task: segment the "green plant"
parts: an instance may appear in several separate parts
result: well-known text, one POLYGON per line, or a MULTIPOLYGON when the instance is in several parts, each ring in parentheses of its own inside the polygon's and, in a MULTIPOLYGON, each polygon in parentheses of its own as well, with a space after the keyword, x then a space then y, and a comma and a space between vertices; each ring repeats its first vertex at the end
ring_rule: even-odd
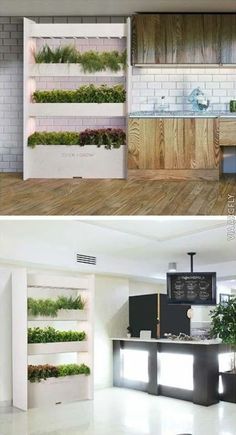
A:
POLYGON ((46 364, 44 365, 28 365, 28 380, 32 383, 39 382, 42 380, 46 380, 47 378, 56 377, 56 378, 60 377, 76 375, 84 374, 85 375, 90 375, 90 368, 84 364, 76 365, 78 364, 71 364, 61 365, 55 366, 46 364))
POLYGON ((39 299, 37 300, 32 298, 28 298, 28 314, 32 316, 38 316, 38 315, 55 317, 57 316, 57 312, 58 310, 56 301, 49 299, 39 299))
POLYGON ((86 339, 86 334, 84 331, 80 332, 74 331, 61 331, 57 330, 52 327, 49 326, 44 328, 36 327, 32 328, 28 328, 28 343, 46 343, 61 342, 82 341, 86 339))
POLYGON ((85 302, 80 295, 74 298, 72 297, 63 297, 59 296, 56 300, 48 299, 38 299, 28 298, 28 315, 33 316, 45 316, 56 317, 59 309, 76 309, 83 310, 85 306, 85 302))
POLYGON ((124 103, 126 98, 126 93, 125 89, 123 85, 117 85, 110 87, 106 85, 96 86, 92 84, 89 85, 85 85, 75 90, 54 90, 46 91, 38 90, 33 93, 33 101, 37 103, 124 103))
POLYGON ((106 149, 118 148, 122 145, 126 145, 126 136, 125 132, 121 129, 109 129, 96 129, 92 130, 88 129, 80 133, 70 132, 36 132, 29 136, 28 141, 28 146, 33 148, 37 145, 77 145, 81 146, 90 145, 95 145, 99 147, 104 144, 106 149))
POLYGON ((102 71, 106 69, 116 72, 120 70, 122 65, 124 69, 126 63, 126 51, 120 53, 117 51, 104 52, 100 53, 99 52, 91 51, 80 53, 74 46, 68 45, 57 47, 59 48, 52 49, 46 44, 39 52, 35 54, 35 63, 76 63, 81 64, 84 71, 90 73, 95 72, 102 71))
POLYGON ((81 374, 88 375, 90 374, 90 369, 84 364, 79 365, 75 364, 65 364, 67 365, 62 365, 58 366, 59 375, 60 377, 65 376, 77 375, 81 374))
POLYGON ((211 328, 210 333, 211 337, 215 338, 218 336, 222 339, 223 343, 228 344, 231 346, 233 353, 233 372, 236 372, 236 298, 230 298, 228 302, 221 304, 217 305, 210 313, 211 319, 211 328))

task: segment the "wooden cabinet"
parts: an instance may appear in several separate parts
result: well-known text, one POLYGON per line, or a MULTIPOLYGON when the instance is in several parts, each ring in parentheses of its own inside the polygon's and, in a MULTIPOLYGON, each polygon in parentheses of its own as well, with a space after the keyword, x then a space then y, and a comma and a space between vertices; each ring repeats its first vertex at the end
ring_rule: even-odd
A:
POLYGON ((236 14, 225 14, 223 15, 222 15, 221 38, 221 63, 230 64, 236 64, 236 14))
POLYGON ((220 119, 219 124, 219 142, 220 146, 236 146, 236 120, 226 119, 220 119))
POLYGON ((236 63, 236 15, 208 14, 141 14, 132 16, 132 64, 205 64, 236 63))
MULTIPOLYGON (((218 172, 220 158, 219 145, 218 118, 158 118, 131 118, 129 121, 129 138, 128 166, 129 170, 136 170, 135 174, 137 178, 145 173, 150 178, 155 178, 163 173, 163 178, 168 178, 168 174, 178 175, 181 179, 181 174, 178 170, 185 170, 190 171, 185 173, 186 177, 192 178, 195 170, 215 170, 214 177, 218 172)), ((207 173, 207 179, 210 174, 207 173)))

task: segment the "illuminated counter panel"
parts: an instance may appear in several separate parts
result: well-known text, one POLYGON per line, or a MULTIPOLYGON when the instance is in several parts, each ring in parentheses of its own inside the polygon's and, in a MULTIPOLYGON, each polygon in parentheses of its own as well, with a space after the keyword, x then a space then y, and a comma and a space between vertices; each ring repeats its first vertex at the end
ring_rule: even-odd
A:
POLYGON ((135 389, 155 395, 161 395, 191 401, 196 404, 207 406, 217 403, 219 399, 218 387, 219 381, 219 362, 218 355, 225 352, 225 346, 213 340, 204 342, 173 342, 161 339, 155 339, 147 340, 118 338, 113 340, 113 354, 114 358, 113 377, 113 382, 114 386, 135 389))

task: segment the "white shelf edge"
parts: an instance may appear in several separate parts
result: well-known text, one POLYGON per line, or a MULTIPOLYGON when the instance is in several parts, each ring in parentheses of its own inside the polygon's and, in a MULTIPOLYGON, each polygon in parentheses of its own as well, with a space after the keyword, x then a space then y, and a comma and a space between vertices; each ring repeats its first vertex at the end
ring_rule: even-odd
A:
POLYGON ((58 311, 58 315, 56 317, 46 316, 29 316, 28 314, 28 322, 38 322, 44 321, 48 322, 48 321, 52 322, 57 321, 88 321, 88 312, 85 308, 85 310, 68 310, 62 309, 58 311))
POLYGON ((120 70, 116 72, 107 69, 103 71, 93 72, 94 73, 85 72, 80 64, 65 64, 41 63, 37 64, 29 64, 29 77, 58 77, 63 76, 74 77, 78 76, 79 77, 124 77, 125 79, 126 73, 124 69, 122 65, 120 70))
POLYGON ((88 288, 88 279, 86 278, 67 277, 58 275, 57 276, 53 275, 40 274, 34 273, 28 273, 27 276, 27 287, 40 287, 60 289, 67 289, 84 290, 88 288))
POLYGON ((126 103, 29 103, 29 116, 32 117, 55 117, 59 116, 66 117, 126 117, 126 103))
POLYGON ((67 24, 69 23, 47 24, 43 23, 43 24, 34 23, 31 29, 30 33, 30 37, 35 38, 49 37, 50 38, 62 37, 67 38, 73 37, 82 38, 119 38, 126 37, 127 33, 127 27, 125 23, 86 23, 88 24, 73 23, 67 24))
POLYGON ((55 354, 62 353, 73 353, 88 352, 88 340, 83 340, 85 341, 64 342, 42 343, 32 343, 28 344, 28 354, 29 356, 36 355, 55 354))

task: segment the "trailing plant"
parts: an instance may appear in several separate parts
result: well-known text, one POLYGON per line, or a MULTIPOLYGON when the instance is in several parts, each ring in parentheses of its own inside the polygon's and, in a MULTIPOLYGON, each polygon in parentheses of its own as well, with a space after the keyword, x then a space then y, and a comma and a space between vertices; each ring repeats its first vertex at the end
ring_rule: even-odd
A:
POLYGON ((82 341, 86 339, 86 335, 85 331, 80 332, 74 331, 61 331, 57 330, 50 326, 44 328, 36 327, 32 328, 28 328, 28 343, 46 343, 61 342, 82 341))
POLYGON ((116 85, 109 87, 106 85, 96 86, 92 84, 88 84, 90 85, 85 85, 75 90, 48 90, 50 91, 40 90, 33 92, 33 101, 37 103, 124 103, 126 98, 126 93, 125 89, 123 85, 116 85))
POLYGON ((126 136, 125 132, 121 129, 115 129, 109 128, 107 129, 93 129, 95 130, 87 129, 81 133, 69 132, 36 132, 29 136, 28 141, 28 146, 33 148, 37 145, 77 145, 81 146, 90 145, 96 145, 99 147, 104 144, 106 149, 117 148, 126 143, 126 136))
POLYGON ((108 69, 114 72, 120 71, 121 67, 125 68, 126 64, 126 51, 120 53, 117 51, 101 52, 90 51, 81 53, 73 46, 67 45, 52 49, 46 44, 39 52, 35 54, 35 63, 61 63, 63 64, 68 63, 72 63, 81 64, 84 72, 89 72, 89 73, 101 71, 108 69))
POLYGON ((76 365, 78 364, 73 364, 59 365, 57 366, 45 364, 46 365, 28 365, 28 380, 32 383, 39 382, 42 380, 46 380, 47 378, 56 377, 56 378, 61 377, 76 375, 84 374, 85 375, 90 375, 90 368, 84 364, 76 365))
POLYGON ((83 310, 85 306, 85 302, 79 294, 77 297, 69 297, 59 296, 56 300, 48 299, 38 299, 28 298, 28 315, 33 316, 45 316, 56 317, 60 309, 68 309, 83 310))
POLYGON ((210 312, 211 320, 211 328, 210 333, 211 337, 215 338, 218 336, 222 339, 223 343, 228 344, 231 346, 233 353, 233 372, 236 372, 236 298, 230 298, 228 302, 219 304, 210 312))

